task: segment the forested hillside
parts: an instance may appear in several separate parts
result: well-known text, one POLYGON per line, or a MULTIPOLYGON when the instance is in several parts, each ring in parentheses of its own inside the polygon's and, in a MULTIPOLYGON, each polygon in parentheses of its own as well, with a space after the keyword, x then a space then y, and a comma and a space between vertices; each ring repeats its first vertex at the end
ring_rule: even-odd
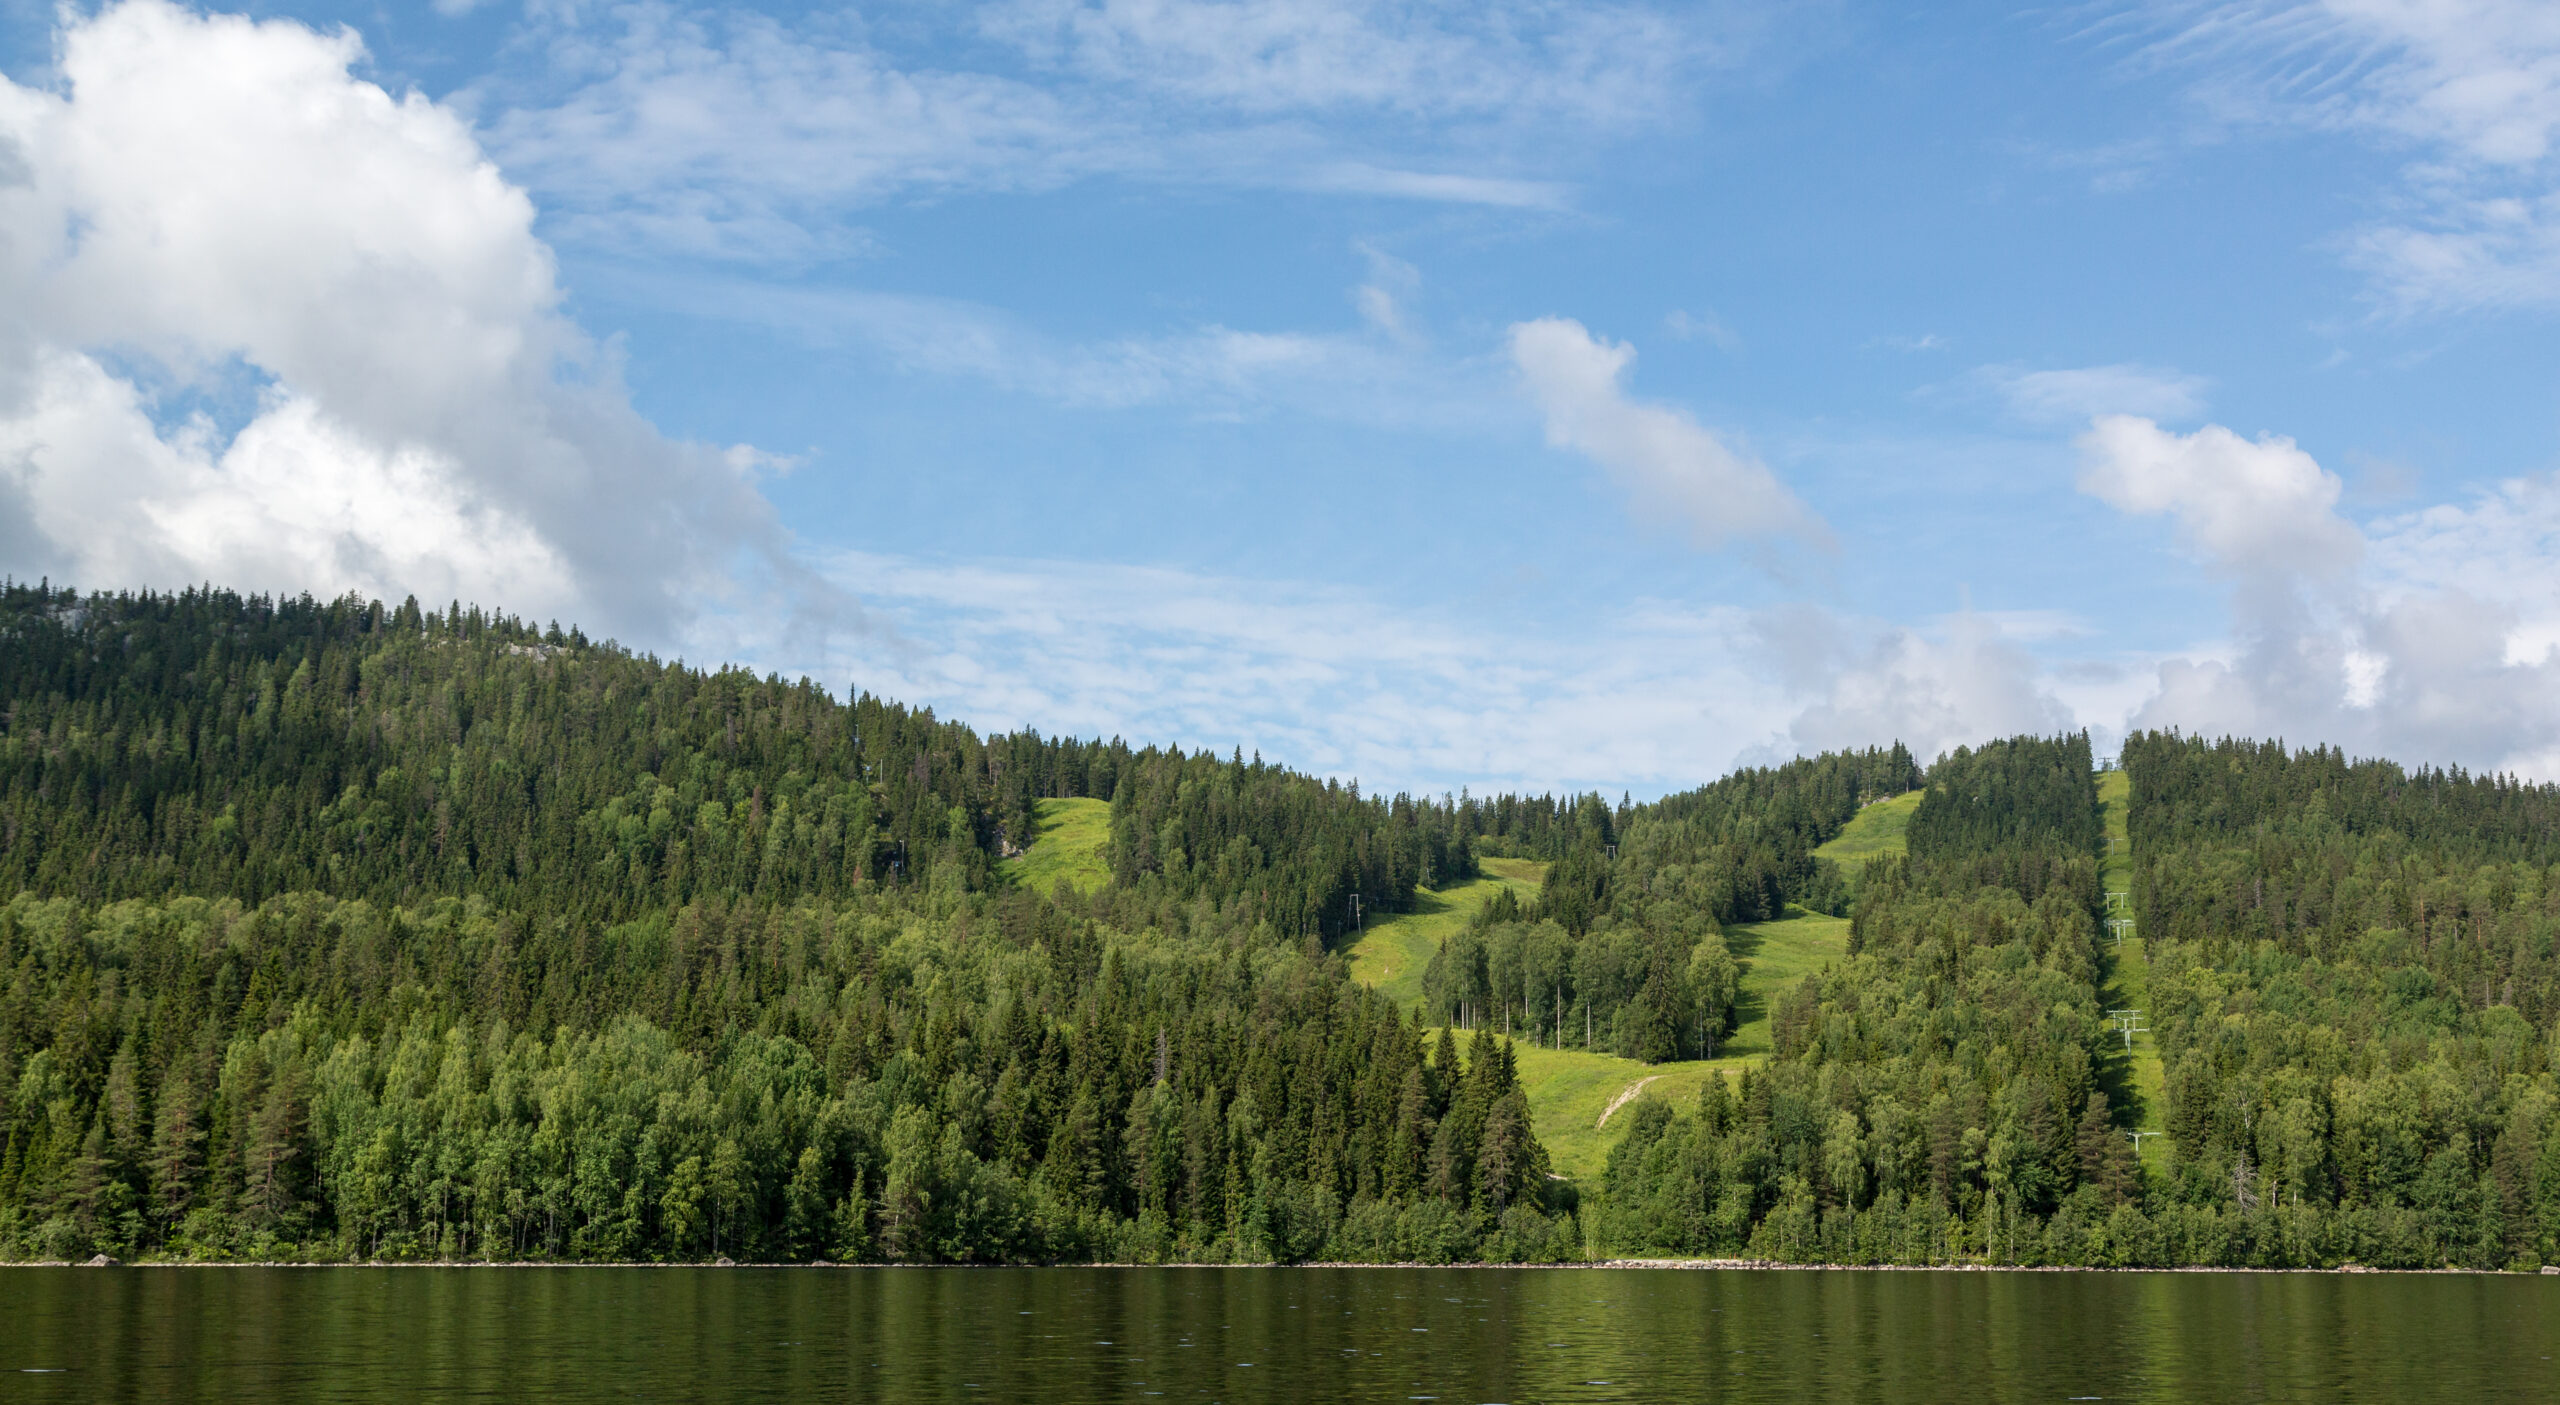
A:
MULTIPOLYGON (((1617 1253, 1817 1261, 2530 1267, 2560 1259, 2560 788, 2255 743, 2136 735, 2104 793, 2086 736, 1998 739, 1921 765, 1898 745, 1747 770, 1647 805, 1590 796, 1380 797, 1248 757, 974 730, 867 695, 685 666, 476 610, 191 594, 111 597, 0 589, 0 1257, 1012 1260, 1568 1259, 1617 1253), (1519 1066, 1627 1069, 1600 1054, 1685 1067, 1679 1101, 1618 1095, 1604 1172, 1577 1185, 1551 1175, 1519 1066), (1510 876, 1439 912, 1415 1013, 1347 978, 1345 929, 1471 879, 1484 853, 1510 876), (1042 800, 1079 817, 1074 865, 1019 861, 1042 800)), ((1579 1172, 1606 1146, 1587 1112, 1566 1144, 1579 1172)))
POLYGON ((110 598, 15 586, 0 599, 0 1251, 18 1256, 756 1258, 1549 1257, 1573 1249, 1507 1057, 1481 1043, 1467 1059, 1346 979, 1324 945, 1364 905, 1389 909, 1473 861, 1456 809, 1315 781, 1257 761, 972 731, 874 698, 677 665, 479 611, 194 594, 110 598), (1028 835, 1032 800, 1062 793, 1111 797, 1113 884, 1092 896, 1008 890, 991 862, 1028 835))
POLYGON ((320 891, 382 903, 474 895, 534 919, 608 921, 715 896, 779 903, 833 900, 869 886, 984 889, 993 859, 1029 841, 1035 799, 1082 795, 1113 801, 1113 863, 1131 919, 1187 924, 1209 899, 1216 921, 1333 938, 1353 920, 1354 902, 1390 912, 1410 902, 1413 887, 1472 872, 1468 815, 1429 800, 1370 798, 1257 761, 1025 734, 992 737, 862 693, 841 704, 811 682, 694 670, 475 609, 248 598, 217 592, 91 598, 20 585, 0 594, 0 888, 101 900, 186 894, 258 902, 282 892, 320 891))
POLYGON ((2166 1124, 2179 1153, 2159 1195, 2179 1207, 2216 1207, 2229 1235, 2226 1255, 2275 1262, 2457 1263, 2485 1267, 2560 1262, 2560 1085, 2553 1080, 2554 1024, 2560 1024, 2560 788, 2309 751, 2152 734, 2134 737, 2124 755, 2134 801, 2135 910, 2153 948, 2152 1019, 2167 1068, 2166 1124))
POLYGON ((2019 739, 1941 760, 1910 823, 1908 858, 1876 860, 1857 891, 1852 960, 1800 988, 1776 1013, 1776 1058, 1684 1110, 1643 1103, 1613 1156, 1589 1234, 1605 1250, 1835 1261, 2531 1267, 2560 1260, 2560 1091, 2554 1082, 2553 942, 2560 925, 2560 789, 2344 758, 2334 751, 2146 734, 2128 744, 2136 936, 2148 955, 2150 1010, 2113 1007, 2095 850, 2103 843, 2085 741, 2019 739), (2156 1036, 2168 1066, 2164 1138, 2136 1156, 2123 1028, 2136 1020, 2156 1036))
POLYGON ((1926 794, 1909 822, 1909 857, 1875 859, 1858 889, 1849 962, 1805 981, 1774 1012, 1775 1058, 1730 1089, 1718 1079, 1694 1109, 1642 1105, 1612 1157, 1605 1184, 1602 1238, 1621 1250, 1810 1259, 1923 1262, 1970 1256, 2017 1257, 2063 1205, 2108 1208, 2133 1185, 2131 1147, 2116 1134, 2099 1080, 2106 1026, 2098 997, 2097 864, 2089 842, 2098 813, 2086 738, 2020 739, 1953 754, 1929 770, 1926 794))

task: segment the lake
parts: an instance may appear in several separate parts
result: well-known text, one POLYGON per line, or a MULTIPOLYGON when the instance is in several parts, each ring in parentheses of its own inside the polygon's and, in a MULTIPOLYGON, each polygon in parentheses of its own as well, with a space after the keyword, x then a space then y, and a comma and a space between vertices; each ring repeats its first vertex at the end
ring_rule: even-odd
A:
POLYGON ((0 1269, 0 1393, 13 1400, 256 1401, 636 1400, 1387 1401, 1797 1401, 2515 1399, 2560 1396, 2560 1277, 1431 1269, 0 1269))

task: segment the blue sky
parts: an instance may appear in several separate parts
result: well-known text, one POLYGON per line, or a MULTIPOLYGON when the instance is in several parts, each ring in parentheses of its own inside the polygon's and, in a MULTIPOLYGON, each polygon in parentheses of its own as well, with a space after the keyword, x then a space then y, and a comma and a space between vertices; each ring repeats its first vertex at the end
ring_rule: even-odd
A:
POLYGON ((1744 761, 1900 738, 1925 752, 2015 729, 2179 725, 2560 775, 2560 340, 2560 14, 2524 0, 1997 6, 1423 4, 1317 0, 1068 0, 766 9, 486 4, 8 10, 9 304, 18 312, 0 388, 0 567, 98 586, 224 584, 494 601, 671 652, 847 681, 981 723, 1246 749, 1382 786, 1677 789, 1744 761))

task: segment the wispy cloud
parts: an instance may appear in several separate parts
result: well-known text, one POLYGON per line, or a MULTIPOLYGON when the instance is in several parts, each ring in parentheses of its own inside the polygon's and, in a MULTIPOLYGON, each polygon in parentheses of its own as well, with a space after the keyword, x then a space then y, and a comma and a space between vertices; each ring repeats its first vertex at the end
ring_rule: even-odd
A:
POLYGON ((2224 120, 2301 126, 2362 134, 2408 156, 2398 210, 2347 235, 2348 260, 2371 276, 2378 298, 2401 312, 2560 303, 2560 10, 2543 0, 2443 0, 2439 3, 2375 3, 2371 0, 2243 0, 2242 4, 2160 0, 2136 10, 2150 25, 2144 60, 2196 73, 2203 103, 2224 120))
POLYGON ((1664 329, 1680 341, 1703 340, 1726 352, 1738 351, 1741 346, 1741 338, 1711 312, 1692 313, 1684 309, 1675 309, 1664 317, 1664 329))
POLYGON ((700 319, 766 328, 812 347, 855 351, 907 374, 968 378, 1064 407, 1101 410, 1163 405, 1209 418, 1245 417, 1283 409, 1334 421, 1438 428, 1473 435, 1493 425, 1526 429, 1534 422, 1511 401, 1488 356, 1446 355, 1432 345, 1410 307, 1420 276, 1396 260, 1374 255, 1370 280, 1352 291, 1360 324, 1319 330, 1259 330, 1197 324, 1139 336, 1076 342, 1044 332, 1008 311, 973 302, 838 286, 785 285, 746 278, 673 277, 644 268, 605 266, 590 271, 590 285, 700 319))
POLYGON ((2083 632, 2081 621, 2049 612, 1967 612, 1901 627, 1807 603, 1756 611, 1636 599, 1568 630, 1429 607, 1397 606, 1355 587, 1244 579, 1183 570, 1049 561, 950 563, 849 552, 829 559, 828 574, 896 625, 903 644, 830 661, 866 688, 926 703, 974 723, 1260 751, 1269 758, 1380 788, 1633 791, 1643 797, 1697 785, 1733 768, 1816 750, 1902 741, 1924 756, 2014 732, 2090 724, 2113 736, 2147 690, 2141 661, 2055 667, 2036 648, 2083 632))
POLYGON ((609 29, 566 29, 551 36, 540 86, 572 74, 571 86, 556 96, 507 104, 508 92, 483 96, 484 105, 498 106, 488 137, 510 172, 534 185, 558 208, 553 220, 563 238, 678 254, 754 260, 804 259, 848 252, 835 229, 845 213, 894 196, 959 189, 1034 190, 1146 164, 1132 133, 1032 84, 1000 75, 908 70, 861 42, 796 32, 770 17, 732 12, 714 16, 643 4, 613 11, 609 29))
POLYGON ((2185 420, 2204 411, 2207 380, 2171 369, 2132 364, 2034 370, 2010 364, 1980 367, 1971 375, 1971 383, 1993 394, 2013 417, 2034 424, 2077 424, 2102 414, 2131 414, 2158 419, 2185 420))
POLYGON ((1023 48, 1037 60, 1093 81, 1197 105, 1268 115, 1343 110, 1430 119, 1483 118, 1520 125, 1561 120, 1599 124, 1651 123, 1699 67, 1733 58, 1746 36, 1709 28, 1713 14, 1622 3, 1557 6, 1508 0, 1463 5, 1387 0, 1016 0, 981 13, 984 32, 1023 48))
POLYGON ((875 649, 855 664, 858 684, 994 727, 1025 726, 1228 749, 1238 745, 1305 768, 1398 788, 1626 786, 1649 792, 1681 788, 1712 777, 1779 732, 1788 701, 1764 680, 1749 618, 1739 610, 1635 601, 1597 628, 1561 638, 1428 609, 1398 608, 1355 588, 1233 578, 1143 567, 1052 562, 949 564, 850 552, 829 559, 828 574, 897 624, 913 649, 875 649))
POLYGON ((944 45, 978 60, 966 68, 915 62, 864 28, 646 2, 597 12, 553 11, 522 48, 534 61, 474 92, 501 161, 545 196, 555 238, 622 251, 803 263, 861 251, 855 216, 884 202, 955 192, 1043 190, 1100 177, 1536 210, 1570 205, 1572 157, 1629 131, 1678 120, 1699 82, 1750 46, 1753 31, 1717 12, 1629 4, 1568 8, 1523 3, 1453 6, 1326 0, 1113 0, 1092 4, 1042 0, 947 15, 970 42, 944 45))
POLYGON ((1338 162, 1309 169, 1294 178, 1284 175, 1269 177, 1276 183, 1316 191, 1521 209, 1560 210, 1570 205, 1571 185, 1556 181, 1511 179, 1486 176, 1390 169, 1359 162, 1338 162))

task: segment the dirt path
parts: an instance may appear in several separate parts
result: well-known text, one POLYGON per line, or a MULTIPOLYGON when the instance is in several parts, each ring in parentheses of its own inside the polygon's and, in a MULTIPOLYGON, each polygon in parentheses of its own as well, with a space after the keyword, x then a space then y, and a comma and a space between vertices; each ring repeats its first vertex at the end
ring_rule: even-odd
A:
POLYGON ((1628 1085, 1604 1109, 1595 1123, 1595 1128, 1603 1127, 1615 1112, 1641 1095, 1645 1087, 1664 1075, 1652 1075, 1628 1085))

